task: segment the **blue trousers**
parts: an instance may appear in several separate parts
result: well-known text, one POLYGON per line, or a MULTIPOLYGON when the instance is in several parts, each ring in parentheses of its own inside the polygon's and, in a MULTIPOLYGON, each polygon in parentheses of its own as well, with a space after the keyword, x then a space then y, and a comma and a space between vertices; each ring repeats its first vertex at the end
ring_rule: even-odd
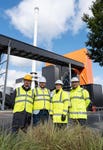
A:
POLYGON ((37 114, 33 114, 33 126, 36 126, 41 123, 43 124, 48 121, 49 117, 49 113, 48 110, 44 109, 40 110, 41 111, 37 114))

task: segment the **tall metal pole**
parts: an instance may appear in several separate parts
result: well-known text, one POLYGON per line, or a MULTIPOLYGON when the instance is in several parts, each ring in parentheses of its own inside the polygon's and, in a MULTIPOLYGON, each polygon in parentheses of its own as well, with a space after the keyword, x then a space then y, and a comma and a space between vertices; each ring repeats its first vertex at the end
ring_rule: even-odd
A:
MULTIPOLYGON (((38 17, 39 11, 39 7, 35 7, 34 10, 35 15, 34 24, 34 34, 33 45, 36 46, 37 46, 37 40, 38 26, 38 17)), ((35 80, 36 66, 36 62, 34 59, 32 62, 32 86, 31 84, 32 90, 35 86, 35 80)))
POLYGON ((10 43, 11 45, 11 39, 8 44, 8 48, 7 61, 6 68, 5 77, 4 86, 3 95, 3 99, 1 109, 4 110, 5 108, 5 103, 6 89, 7 82, 8 70, 9 60, 11 48, 10 43))
POLYGON ((69 64, 69 76, 70 86, 71 88, 71 64, 69 64))

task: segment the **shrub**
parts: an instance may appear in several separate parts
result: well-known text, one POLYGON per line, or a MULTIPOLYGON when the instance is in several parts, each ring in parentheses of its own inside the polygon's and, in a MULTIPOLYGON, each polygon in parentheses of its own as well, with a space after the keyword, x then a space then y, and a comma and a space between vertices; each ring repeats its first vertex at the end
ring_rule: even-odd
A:
POLYGON ((27 134, 23 133, 21 130, 17 135, 5 132, 1 132, 0 137, 0 150, 102 150, 103 148, 103 138, 100 133, 96 130, 95 130, 88 128, 85 127, 85 128, 79 126, 64 128, 66 129, 59 129, 55 128, 50 124, 46 124, 44 125, 40 125, 37 127, 31 128, 31 126, 28 130, 27 134))

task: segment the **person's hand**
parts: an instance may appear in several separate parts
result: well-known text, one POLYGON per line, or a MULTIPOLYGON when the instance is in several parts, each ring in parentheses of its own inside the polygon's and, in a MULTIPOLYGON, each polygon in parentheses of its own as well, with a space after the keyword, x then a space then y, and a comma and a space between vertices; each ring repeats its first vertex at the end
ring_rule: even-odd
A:
POLYGON ((63 121, 65 121, 66 117, 66 115, 62 114, 61 119, 63 121))

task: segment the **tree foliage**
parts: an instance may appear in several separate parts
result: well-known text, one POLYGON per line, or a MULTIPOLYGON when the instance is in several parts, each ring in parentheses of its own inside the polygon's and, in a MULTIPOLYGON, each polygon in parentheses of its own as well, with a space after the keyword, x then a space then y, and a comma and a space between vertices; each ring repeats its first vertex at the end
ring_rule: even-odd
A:
POLYGON ((100 66, 103 66, 103 0, 95 0, 97 1, 93 2, 93 4, 90 9, 92 13, 92 14, 91 18, 88 14, 84 14, 82 18, 82 20, 86 23, 87 27, 89 30, 87 37, 88 37, 88 42, 87 40, 86 45, 88 48, 89 52, 89 56, 94 62, 98 62, 100 66))

